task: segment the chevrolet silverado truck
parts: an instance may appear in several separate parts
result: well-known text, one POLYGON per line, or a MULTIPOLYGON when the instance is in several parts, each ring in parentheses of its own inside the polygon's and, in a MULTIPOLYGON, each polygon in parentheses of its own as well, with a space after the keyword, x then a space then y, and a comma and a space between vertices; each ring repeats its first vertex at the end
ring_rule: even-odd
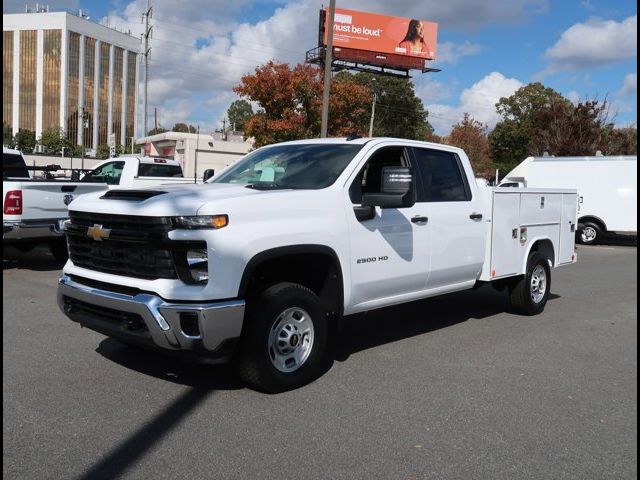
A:
POLYGON ((346 315, 472 288, 486 282, 508 291, 514 310, 530 316, 542 312, 550 293, 552 268, 575 263, 576 190, 551 189, 491 188, 476 180, 465 151, 450 146, 390 138, 320 139, 282 143, 259 148, 202 185, 174 185, 85 195, 70 205, 70 220, 65 226, 70 257, 59 280, 57 299, 60 309, 74 322, 124 342, 174 352, 189 352, 214 363, 233 359, 246 383, 260 391, 279 392, 301 386, 320 376, 328 356, 330 341, 340 336, 340 319, 346 315))
POLYGON ((20 151, 3 147, 3 247, 12 246, 25 253, 40 244, 46 244, 56 259, 64 261, 67 257, 67 248, 63 235, 62 223, 68 219, 67 206, 75 198, 84 193, 107 190, 107 184, 90 184, 79 182, 38 180, 33 178, 20 151))

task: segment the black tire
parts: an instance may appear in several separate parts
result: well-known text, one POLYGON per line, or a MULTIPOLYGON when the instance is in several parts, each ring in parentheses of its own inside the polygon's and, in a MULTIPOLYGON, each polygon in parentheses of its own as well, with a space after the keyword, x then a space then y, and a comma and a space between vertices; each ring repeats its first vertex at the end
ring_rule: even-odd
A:
POLYGON ((592 222, 585 222, 581 227, 578 232, 577 237, 577 241, 582 244, 587 245, 596 245, 600 243, 603 236, 603 232, 601 227, 599 224, 592 222))
POLYGON ((543 311, 547 302, 550 292, 551 280, 550 269, 548 260, 537 252, 533 252, 529 257, 527 264, 527 269, 526 274, 518 279, 512 286, 510 290, 510 299, 513 310, 517 313, 524 315, 537 315, 543 311), (536 296, 534 289, 534 275, 540 280, 542 271, 544 274, 544 291, 540 298, 533 298, 539 296, 540 292, 536 296))
POLYGON ((270 287, 253 299, 248 300, 239 354, 238 372, 241 378, 252 388, 269 393, 277 393, 297 388, 307 384, 316 379, 322 372, 327 350, 327 313, 314 293, 304 286, 293 283, 280 283, 270 287), (287 329, 287 322, 285 312, 292 312, 294 316, 299 310, 308 314, 312 325, 312 330, 309 338, 302 335, 296 337, 297 329, 284 341, 280 341, 292 328, 287 329), (286 350, 292 346, 302 352, 304 339, 311 340, 306 358, 296 367, 295 361, 290 367, 294 371, 281 371, 274 362, 287 357, 286 353, 281 354, 277 349, 280 344, 286 350), (270 346, 270 336, 277 345, 270 346))
POLYGON ((68 251, 66 241, 60 241, 54 242, 49 244, 50 251, 56 260, 61 262, 68 260, 68 251))

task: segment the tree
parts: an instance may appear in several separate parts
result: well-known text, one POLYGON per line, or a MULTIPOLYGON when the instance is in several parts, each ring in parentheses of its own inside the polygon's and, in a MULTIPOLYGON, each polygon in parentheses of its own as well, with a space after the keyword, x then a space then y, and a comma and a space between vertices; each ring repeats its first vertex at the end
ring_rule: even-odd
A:
POLYGON ((602 142, 608 115, 608 103, 591 100, 575 104, 557 102, 539 109, 533 114, 534 122, 531 145, 534 149, 535 154, 540 155, 544 150, 555 156, 571 156, 594 155, 599 146, 602 142))
POLYGON ((475 173, 487 177, 491 176, 493 172, 493 164, 489 152, 489 144, 487 136, 487 125, 475 120, 467 113, 465 113, 462 121, 454 125, 450 134, 445 140, 446 143, 463 149, 469 158, 473 166, 475 173))
MULTIPOLYGON (((415 94, 412 83, 408 79, 379 75, 363 72, 353 75, 346 72, 341 72, 335 77, 339 81, 351 81, 367 87, 371 92, 377 96, 374 122, 373 135, 423 140, 433 134, 433 128, 427 121, 428 113, 424 108, 422 102, 415 94)), ((367 120, 371 120, 369 114, 367 120)))
POLYGON ((20 129, 16 135, 15 134, 14 143, 16 148, 24 153, 28 154, 33 152, 36 142, 35 132, 28 130, 20 129))
POLYGON ((288 64, 271 62, 257 67, 253 74, 243 76, 240 85, 235 86, 233 91, 259 104, 259 111, 245 123, 245 135, 255 137, 255 147, 282 141, 314 137, 319 130, 319 110, 321 99, 321 86, 318 68, 306 64, 299 64, 291 68, 288 64))
POLYGON ((71 147, 71 144, 64 134, 62 128, 58 127, 53 127, 43 131, 38 142, 43 148, 45 153, 52 155, 57 155, 61 154, 63 150, 71 147))
POLYGON ((158 134, 167 132, 168 130, 162 127, 159 127, 152 129, 149 131, 148 130, 147 136, 150 136, 158 134))
POLYGON ((491 156, 496 166, 505 173, 509 171, 529 155, 539 155, 546 151, 546 147, 535 134, 545 125, 539 123, 541 119, 539 112, 543 109, 554 109, 558 110, 570 107, 572 103, 554 90, 536 82, 522 87, 509 97, 502 97, 496 105, 496 110, 502 117, 502 121, 500 121, 489 135, 489 141, 491 156))
MULTIPOLYGON (((175 132, 190 133, 196 133, 196 128, 192 125, 188 125, 184 123, 176 123, 171 130, 171 131, 175 132)), ((158 132, 161 133, 163 132, 158 132)))
MULTIPOLYGON (((108 159, 110 154, 110 147, 106 144, 99 144, 96 150, 96 154, 95 159, 108 159)), ((117 157, 123 153, 126 149, 121 145, 116 145, 114 157, 117 157)))
POLYGON ((252 117, 254 113, 250 103, 243 99, 232 102, 232 103, 227 111, 227 117, 231 127, 235 131, 244 131, 245 123, 252 117))
MULTIPOLYGON (((254 137, 256 146, 282 141, 315 137, 319 136, 323 85, 320 69, 306 64, 293 66, 271 62, 256 68, 253 74, 244 76, 234 91, 257 104, 259 109, 245 124, 245 135, 254 137)), ((373 99, 373 90, 366 82, 374 82, 369 77, 339 73, 334 79, 331 86, 328 132, 329 136, 343 136, 353 133, 368 134, 371 104, 373 99)), ((432 129, 425 121, 427 115, 409 83, 396 79, 381 78, 379 90, 382 113, 376 115, 376 122, 384 127, 373 131, 378 134, 394 135, 405 138, 422 138, 432 129)))
POLYGON ((602 138, 598 148, 604 155, 637 155, 637 128, 633 127, 617 128, 612 124, 607 124, 603 130, 602 138))

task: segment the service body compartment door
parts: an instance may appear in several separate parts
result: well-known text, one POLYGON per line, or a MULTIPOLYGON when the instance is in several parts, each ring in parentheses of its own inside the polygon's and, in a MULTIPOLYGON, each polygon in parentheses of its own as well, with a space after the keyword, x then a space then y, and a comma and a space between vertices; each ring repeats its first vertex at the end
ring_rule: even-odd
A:
POLYGON ((493 199, 491 249, 491 278, 497 278, 510 275, 519 274, 521 269, 521 248, 519 240, 520 218, 520 208, 521 194, 517 192, 512 193, 494 192, 493 199))
POLYGON ((577 194, 562 194, 562 219, 560 229, 560 243, 558 264, 570 263, 574 260, 575 246, 575 234, 577 219, 577 194))
POLYGON ((562 194, 558 193, 535 193, 526 192, 522 193, 520 209, 520 222, 522 226, 530 226, 541 225, 558 224, 561 218, 562 206, 562 194))

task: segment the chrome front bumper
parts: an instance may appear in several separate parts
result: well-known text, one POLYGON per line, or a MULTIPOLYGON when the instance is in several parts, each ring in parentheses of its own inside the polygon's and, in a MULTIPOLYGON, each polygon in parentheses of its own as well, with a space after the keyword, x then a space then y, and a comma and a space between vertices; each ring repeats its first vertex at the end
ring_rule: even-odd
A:
POLYGON ((217 351, 227 342, 240 337, 244 315, 245 303, 242 299, 209 303, 170 303, 155 295, 144 293, 132 295, 105 290, 79 283, 63 273, 59 280, 57 299, 60 309, 72 320, 106 335, 140 343, 146 343, 163 349, 177 351, 184 350, 209 354, 217 351))

